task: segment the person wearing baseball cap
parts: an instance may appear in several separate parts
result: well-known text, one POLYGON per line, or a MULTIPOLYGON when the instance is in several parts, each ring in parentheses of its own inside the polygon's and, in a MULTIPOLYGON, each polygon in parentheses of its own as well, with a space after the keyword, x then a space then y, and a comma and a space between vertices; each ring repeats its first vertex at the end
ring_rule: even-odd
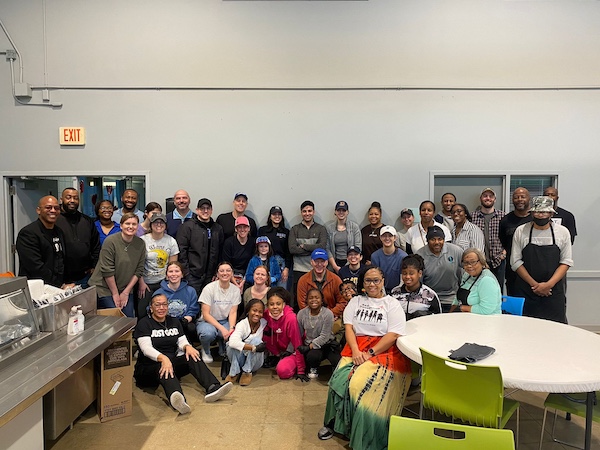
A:
POLYGON ((295 297, 291 306, 298 312, 298 282, 301 277, 312 270, 311 259, 311 254, 313 250, 326 248, 327 244, 327 230, 323 225, 319 224, 314 221, 314 203, 309 200, 305 200, 300 207, 302 219, 301 223, 295 225, 291 228, 288 242, 290 254, 293 256, 293 281, 294 285, 293 290, 295 297))
POLYGON ((255 240, 249 237, 250 229, 250 225, 248 217, 241 215, 235 219, 235 235, 225 240, 222 253, 222 260, 231 263, 234 274, 234 282, 242 292, 244 285, 244 278, 250 260, 254 254, 255 244, 255 240))
POLYGON ((215 221, 222 226, 224 234, 226 240, 234 235, 236 231, 236 219, 241 216, 246 216, 248 219, 250 229, 249 232, 249 237, 257 237, 257 227, 254 219, 246 215, 246 211, 248 204, 248 195, 242 192, 238 192, 234 195, 233 204, 233 210, 229 212, 220 214, 215 221))
POLYGON ((268 274, 270 275, 269 286, 275 286, 281 278, 281 273, 279 265, 273 254, 273 251, 270 239, 266 236, 260 236, 255 240, 256 246, 255 254, 250 260, 245 273, 245 281, 250 284, 254 284, 254 270, 260 266, 265 266, 268 270, 268 274))
POLYGON ((185 277, 189 285, 194 288, 199 296, 205 286, 210 283, 217 267, 220 250, 224 242, 224 235, 222 227, 211 218, 213 209, 211 200, 207 198, 202 198, 197 203, 197 207, 194 216, 180 225, 176 238, 180 252, 178 260, 183 264, 185 277))
MULTIPOLYGON (((347 302, 341 295, 339 286, 343 283, 337 274, 327 270, 329 256, 327 251, 322 248, 317 248, 311 252, 311 263, 312 269, 298 280, 297 295, 297 299, 300 310, 307 306, 307 294, 310 289, 318 289, 323 295, 323 302, 332 312, 334 316, 334 321, 341 317, 347 302)), ((334 334, 339 330, 335 329, 334 334)))
POLYGON ((359 225, 355 222, 348 220, 349 208, 346 201, 338 201, 335 206, 334 215, 337 219, 326 227, 328 236, 327 244, 327 248, 329 255, 329 264, 335 273, 339 273, 340 268, 347 264, 347 252, 348 248, 353 246, 362 247, 362 240, 361 231, 359 225))
POLYGON ((548 196, 533 197, 533 205, 530 211, 533 217, 532 222, 521 225, 517 228, 514 234, 510 263, 512 269, 517 275, 514 287, 515 296, 526 298, 522 315, 566 323, 566 308, 565 279, 568 269, 573 265, 571 237, 567 228, 551 221, 551 217, 555 213, 553 199, 548 196))
POLYGON ((160 284, 166 277, 166 267, 169 262, 173 261, 177 261, 180 251, 175 239, 166 233, 167 217, 161 213, 155 213, 149 219, 151 231, 141 237, 145 244, 146 248, 146 256, 144 266, 144 275, 139 279, 138 286, 138 298, 137 313, 140 318, 147 315, 147 307, 154 292, 160 288, 160 284))
POLYGON ((405 208, 400 212, 400 220, 404 228, 397 230, 399 234, 401 234, 405 236, 408 231, 414 224, 414 214, 412 210, 413 209, 405 208))
POLYGON ((427 245, 419 249, 416 254, 421 256, 424 260, 423 283, 431 288, 437 293, 441 303, 442 308, 442 312, 448 312, 452 310, 455 301, 458 288, 463 272, 461 265, 463 251, 460 247, 445 240, 446 236, 441 224, 437 224, 428 228, 426 236, 427 241, 427 245))
POLYGON ((258 229, 258 236, 265 236, 270 239, 273 255, 278 262, 281 274, 281 277, 276 285, 289 289, 290 273, 292 266, 292 257, 290 253, 288 243, 290 230, 285 227, 285 220, 281 206, 272 206, 269 212, 269 217, 267 220, 267 225, 263 226, 258 229))
POLYGON ((343 282, 352 281, 357 288, 358 292, 362 292, 362 276, 368 267, 362 262, 363 258, 360 247, 356 246, 350 246, 347 251, 347 259, 348 263, 341 268, 339 272, 339 275, 343 282))
POLYGON ((380 237, 383 247, 372 254, 371 259, 371 265, 378 267, 384 272, 385 283, 384 285, 386 292, 390 292, 395 287, 400 284, 401 270, 401 266, 402 260, 408 255, 405 251, 395 246, 395 241, 398 236, 396 229, 391 226, 383 226, 380 231, 380 237))

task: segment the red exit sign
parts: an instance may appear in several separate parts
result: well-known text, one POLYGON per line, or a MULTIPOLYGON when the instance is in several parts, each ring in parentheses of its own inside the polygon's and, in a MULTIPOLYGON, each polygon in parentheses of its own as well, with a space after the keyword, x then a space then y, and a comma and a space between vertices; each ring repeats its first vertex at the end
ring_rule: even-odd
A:
POLYGON ((85 145, 85 128, 81 127, 59 127, 59 135, 60 145, 79 145, 77 146, 85 145))

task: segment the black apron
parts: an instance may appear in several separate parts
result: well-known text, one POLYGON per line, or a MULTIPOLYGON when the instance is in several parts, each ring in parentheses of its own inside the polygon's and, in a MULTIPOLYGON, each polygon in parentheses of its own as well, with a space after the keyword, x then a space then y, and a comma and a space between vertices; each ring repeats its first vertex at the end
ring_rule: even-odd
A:
POLYGON ((471 285, 468 289, 461 287, 466 284, 468 280, 472 278, 472 277, 467 278, 463 284, 461 285, 457 291, 457 298, 461 303, 463 305, 468 305, 468 297, 470 294, 470 292, 474 285, 480 277, 483 272, 483 268, 482 271, 475 279, 471 284, 471 285))
MULTIPOLYGON (((535 294, 527 283, 518 275, 515 285, 516 295, 526 298, 522 315, 566 323, 566 309, 565 278, 561 279, 552 289, 552 294, 548 297, 541 297, 535 294)), ((529 242, 522 250, 523 265, 533 279, 538 282, 546 282, 551 278, 560 264, 560 249, 556 244, 552 223, 550 227, 552 238, 552 245, 542 246, 531 244, 533 225, 532 223, 529 235, 529 242)))

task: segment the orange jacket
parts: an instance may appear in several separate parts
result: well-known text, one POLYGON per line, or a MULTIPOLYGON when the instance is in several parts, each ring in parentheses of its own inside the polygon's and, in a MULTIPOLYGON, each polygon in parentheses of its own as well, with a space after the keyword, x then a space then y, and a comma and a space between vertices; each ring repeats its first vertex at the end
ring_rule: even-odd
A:
MULTIPOLYGON (((342 317, 347 302, 342 296, 339 289, 342 281, 336 274, 330 271, 326 271, 324 283, 321 290, 324 300, 324 304, 331 310, 335 317, 342 317)), ((297 287, 297 302, 301 310, 307 306, 306 300, 307 294, 310 289, 318 289, 313 280, 313 269, 299 279, 297 287)))

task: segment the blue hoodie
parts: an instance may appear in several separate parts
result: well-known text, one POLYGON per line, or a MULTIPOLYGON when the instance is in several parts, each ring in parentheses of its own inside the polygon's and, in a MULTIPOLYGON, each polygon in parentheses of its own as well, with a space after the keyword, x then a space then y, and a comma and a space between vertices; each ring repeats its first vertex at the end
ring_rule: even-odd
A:
POLYGON ((169 288, 167 279, 161 282, 161 288, 154 292, 153 297, 159 294, 163 294, 167 297, 169 304, 168 312, 171 317, 181 319, 185 316, 190 316, 195 319, 200 310, 198 299, 195 289, 189 286, 186 280, 182 280, 178 289, 175 291, 169 288))

